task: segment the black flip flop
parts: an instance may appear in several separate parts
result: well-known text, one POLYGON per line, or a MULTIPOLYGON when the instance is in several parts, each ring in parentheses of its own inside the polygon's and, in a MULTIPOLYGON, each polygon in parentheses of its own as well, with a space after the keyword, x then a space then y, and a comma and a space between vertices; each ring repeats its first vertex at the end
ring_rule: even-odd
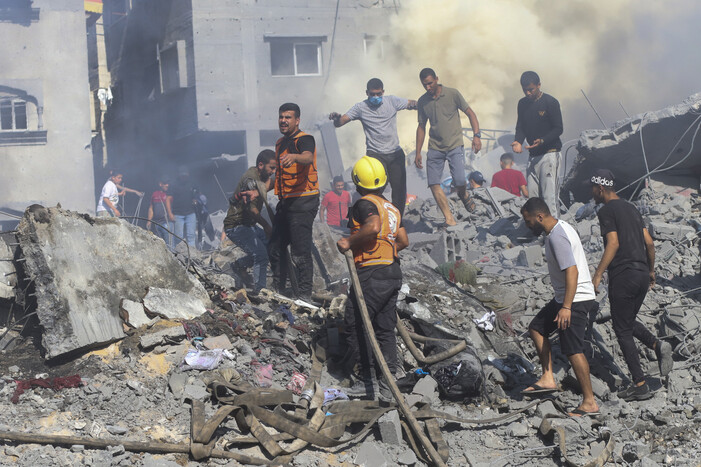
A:
POLYGON ((539 394, 537 395, 549 394, 559 392, 559 388, 545 388, 537 384, 533 384, 528 387, 533 389, 531 390, 525 389, 521 391, 521 395, 526 395, 539 394))
POLYGON ((593 417, 600 416, 601 412, 598 411, 594 412, 590 412, 584 411, 578 408, 577 408, 568 413, 569 416, 575 418, 588 416, 589 417, 593 417))

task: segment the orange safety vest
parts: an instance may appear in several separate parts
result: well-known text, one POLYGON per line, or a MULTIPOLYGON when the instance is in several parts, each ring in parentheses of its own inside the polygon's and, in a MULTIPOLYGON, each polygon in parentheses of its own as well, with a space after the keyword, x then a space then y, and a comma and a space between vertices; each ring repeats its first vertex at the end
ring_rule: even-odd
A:
MULTIPOLYGON (((354 260, 357 267, 364 267, 374 265, 389 265, 393 263, 397 257, 396 242, 396 238, 401 219, 401 215, 398 209, 389 201, 379 196, 372 194, 367 194, 360 199, 372 202, 377 208, 381 222, 381 229, 376 238, 353 250, 354 260)), ((351 235, 360 229, 361 225, 351 216, 349 223, 351 230, 351 235)))
MULTIPOLYGON (((278 140, 276 144, 276 151, 277 167, 275 183, 275 194, 281 199, 315 195, 319 195, 318 176, 316 166, 316 147, 314 151, 314 157, 312 163, 308 165, 303 165, 295 162, 289 167, 282 167, 280 160, 281 157, 289 152, 287 147, 281 148, 282 142, 287 138, 283 137, 278 140)), ((297 147, 299 138, 308 135, 300 130, 293 137, 294 145, 298 155, 300 153, 297 147)))

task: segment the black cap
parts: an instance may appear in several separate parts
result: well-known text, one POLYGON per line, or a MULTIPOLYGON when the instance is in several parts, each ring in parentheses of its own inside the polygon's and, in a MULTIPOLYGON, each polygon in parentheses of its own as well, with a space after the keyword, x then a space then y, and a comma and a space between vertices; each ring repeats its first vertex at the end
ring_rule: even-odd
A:
POLYGON ((476 183, 481 184, 485 182, 485 179, 482 173, 478 171, 474 171, 469 174, 468 179, 473 181, 476 183))
POLYGON ((614 187, 615 181, 615 176, 610 170, 606 169, 596 169, 589 182, 593 185, 599 185, 610 188, 614 187))

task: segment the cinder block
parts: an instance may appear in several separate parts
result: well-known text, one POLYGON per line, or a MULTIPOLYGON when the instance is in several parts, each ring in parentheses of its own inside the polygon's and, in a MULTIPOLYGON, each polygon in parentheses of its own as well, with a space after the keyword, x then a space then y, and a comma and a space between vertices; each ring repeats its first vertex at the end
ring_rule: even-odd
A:
POLYGON ((384 443, 396 445, 400 445, 402 442, 402 432, 399 414, 397 410, 392 410, 381 417, 378 422, 381 438, 384 443))

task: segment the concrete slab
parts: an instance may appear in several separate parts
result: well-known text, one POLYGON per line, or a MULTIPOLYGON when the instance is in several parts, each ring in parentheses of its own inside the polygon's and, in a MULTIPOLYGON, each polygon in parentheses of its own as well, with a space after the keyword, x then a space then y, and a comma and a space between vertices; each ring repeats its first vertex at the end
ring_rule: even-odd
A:
POLYGON ((18 228, 18 236, 21 248, 26 259, 25 270, 35 285, 38 318, 43 328, 42 342, 47 360, 71 352, 114 341, 123 337, 122 322, 119 316, 121 299, 138 301, 148 287, 162 287, 176 290, 185 295, 210 303, 205 289, 167 249, 163 241, 144 230, 117 218, 92 218, 86 215, 60 209, 33 205, 28 208, 18 228))
POLYGON ((402 442, 402 431, 400 418, 397 410, 392 410, 381 417, 378 421, 378 425, 383 443, 396 445, 400 445, 402 442))

